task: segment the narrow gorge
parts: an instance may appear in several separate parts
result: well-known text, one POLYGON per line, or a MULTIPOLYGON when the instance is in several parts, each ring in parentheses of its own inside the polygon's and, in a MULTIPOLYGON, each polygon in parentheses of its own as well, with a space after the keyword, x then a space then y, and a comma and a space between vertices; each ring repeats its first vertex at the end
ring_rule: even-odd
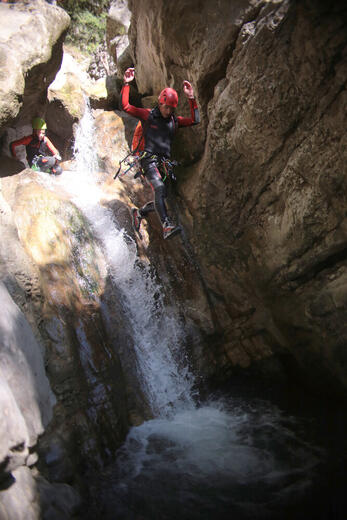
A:
MULTIPOLYGON (((76 19, 67 15, 68 1, 23 0, 0 3, 0 237, 0 520, 169 520, 344 519, 346 514, 347 283, 346 152, 347 9, 343 1, 302 0, 176 0, 115 0, 105 4, 105 41, 89 60, 68 38, 76 19), (133 230, 130 211, 152 199, 152 189, 131 170, 113 179, 122 159, 128 154, 137 121, 119 108, 124 73, 129 66, 137 72, 130 91, 130 102, 137 107, 153 107, 163 86, 175 88, 179 94, 178 114, 188 116, 189 108, 181 84, 187 78, 193 85, 201 116, 200 125, 178 131, 173 146, 176 180, 168 185, 170 210, 183 233, 165 241, 155 214, 142 221, 141 237, 133 230), (61 153, 63 173, 58 176, 30 169, 23 146, 13 158, 9 143, 31 133, 33 117, 45 118, 47 134, 61 153)), ((91 14, 96 6, 87 2, 91 14)))

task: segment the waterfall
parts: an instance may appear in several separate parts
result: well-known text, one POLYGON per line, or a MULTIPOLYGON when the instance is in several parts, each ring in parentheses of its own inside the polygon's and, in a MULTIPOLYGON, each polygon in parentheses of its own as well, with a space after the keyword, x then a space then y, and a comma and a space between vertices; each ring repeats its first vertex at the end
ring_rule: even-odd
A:
POLYGON ((121 292, 123 309, 129 320, 136 357, 137 376, 155 418, 131 429, 125 442, 117 455, 117 460, 100 485, 99 497, 101 516, 106 519, 194 519, 205 520, 234 517, 238 519, 273 518, 272 513, 303 497, 310 486, 322 453, 303 438, 300 432, 300 421, 285 415, 271 402, 258 399, 228 397, 221 399, 210 399, 199 405, 194 400, 194 379, 182 350, 185 338, 185 330, 174 302, 169 308, 164 304, 162 289, 149 267, 138 259, 136 244, 116 222, 111 211, 100 204, 101 190, 96 180, 97 162, 94 146, 95 132, 92 114, 88 106, 77 133, 75 150, 76 168, 74 172, 64 172, 61 177, 46 182, 62 184, 71 194, 76 205, 83 211, 102 246, 114 285, 121 292))
POLYGON ((136 358, 136 368, 142 388, 154 416, 168 415, 178 406, 193 406, 193 391, 194 379, 187 365, 186 356, 181 354, 180 349, 183 342, 184 332, 177 309, 165 307, 161 289, 149 267, 139 261, 137 254, 136 244, 116 222, 111 210, 101 205, 102 192, 97 180, 98 163, 95 146, 95 133, 94 122, 88 102, 76 134, 75 149, 75 168, 73 172, 64 172, 58 180, 71 194, 75 203, 82 211, 89 221, 96 236, 103 246, 110 274, 117 289, 122 295, 122 303, 131 327, 136 358))
POLYGON ((89 100, 85 98, 86 107, 84 114, 77 128, 76 133, 74 147, 75 170, 82 179, 86 181, 88 179, 89 183, 95 184, 95 175, 98 169, 98 161, 93 137, 95 132, 94 121, 90 107, 89 100))

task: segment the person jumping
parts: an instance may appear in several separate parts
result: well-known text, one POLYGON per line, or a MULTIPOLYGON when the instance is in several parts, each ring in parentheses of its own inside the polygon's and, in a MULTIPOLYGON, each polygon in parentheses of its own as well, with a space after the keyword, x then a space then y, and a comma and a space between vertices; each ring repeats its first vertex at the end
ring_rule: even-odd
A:
POLYGON ((161 173, 161 163, 170 159, 171 145, 177 128, 195 125, 200 122, 200 117, 198 107, 194 97, 193 87, 187 80, 183 81, 183 91, 189 102, 191 118, 176 116, 174 112, 178 104, 178 94, 173 88, 167 87, 160 92, 158 99, 158 105, 153 109, 139 108, 129 104, 129 83, 135 79, 135 68, 128 68, 124 74, 124 85, 121 92, 122 107, 124 111, 141 121, 144 141, 143 150, 140 155, 140 162, 144 176, 154 191, 154 200, 139 209, 133 207, 132 214, 134 229, 139 232, 142 219, 147 217, 150 212, 156 210, 162 226, 164 239, 171 237, 181 231, 180 227, 174 224, 168 216, 165 200, 167 196, 167 191, 161 173))

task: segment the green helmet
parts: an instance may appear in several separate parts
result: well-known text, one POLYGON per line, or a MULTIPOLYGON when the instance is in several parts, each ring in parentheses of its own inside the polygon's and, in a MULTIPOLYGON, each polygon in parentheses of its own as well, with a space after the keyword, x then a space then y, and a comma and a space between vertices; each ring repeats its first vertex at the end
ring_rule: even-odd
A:
POLYGON ((37 117, 38 118, 34 118, 32 122, 32 128, 35 130, 46 130, 47 128, 46 122, 41 118, 37 117))

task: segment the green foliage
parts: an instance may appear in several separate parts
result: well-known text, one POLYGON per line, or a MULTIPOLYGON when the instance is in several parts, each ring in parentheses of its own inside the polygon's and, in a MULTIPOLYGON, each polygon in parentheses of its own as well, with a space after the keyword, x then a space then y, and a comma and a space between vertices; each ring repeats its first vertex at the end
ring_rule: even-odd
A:
POLYGON ((67 42, 71 43, 90 54, 94 52, 99 45, 104 41, 106 29, 106 19, 109 6, 111 0, 104 0, 100 1, 92 0, 81 0, 77 1, 71 0, 62 0, 57 3, 67 11, 71 18, 71 23, 67 38, 67 42))
POLYGON ((96 16, 99 16, 109 10, 110 0, 58 0, 58 5, 67 11, 70 16, 72 17, 79 12, 84 11, 88 11, 96 16))
POLYGON ((76 14, 72 28, 72 30, 69 36, 68 40, 78 45, 85 50, 90 53, 94 52, 99 45, 103 42, 105 36, 106 26, 106 13, 101 15, 100 17, 97 17, 88 11, 83 11, 76 14))

